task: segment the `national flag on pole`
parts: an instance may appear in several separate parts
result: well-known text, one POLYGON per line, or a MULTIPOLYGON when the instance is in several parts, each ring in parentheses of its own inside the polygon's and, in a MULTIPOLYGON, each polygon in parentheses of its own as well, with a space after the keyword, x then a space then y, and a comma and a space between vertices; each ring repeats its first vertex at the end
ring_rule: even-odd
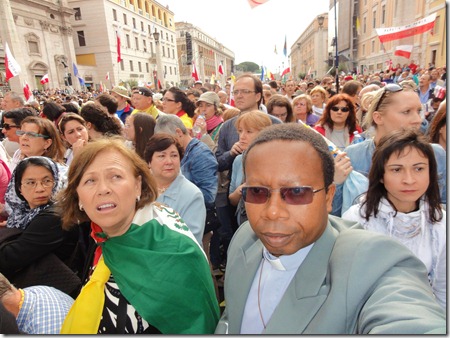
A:
POLYGON ((160 90, 162 89, 162 85, 160 79, 158 79, 157 83, 159 91, 160 90))
POLYGON ((285 40, 283 49, 283 53, 286 58, 287 56, 287 45, 286 34, 285 36, 285 40))
POLYGON ((110 79, 110 75, 108 71, 106 74, 106 75, 105 79, 108 80, 110 79))
POLYGON ((282 73, 281 75, 282 77, 287 74, 291 72, 290 67, 287 67, 282 73))
POLYGON ((74 75, 74 76, 78 78, 79 81, 81 86, 85 86, 85 82, 83 78, 80 75, 78 71, 78 69, 75 63, 73 63, 74 75))
POLYGON ((269 71, 268 70, 268 75, 267 75, 269 79, 274 80, 275 80, 275 78, 274 74, 269 71))
POLYGON ((218 73, 222 75, 224 74, 222 63, 220 63, 218 67, 218 73))
POLYGON ((196 82, 197 80, 198 82, 199 78, 196 68, 196 67, 194 62, 192 62, 193 68, 191 76, 193 77, 196 82))
POLYGON ((235 105, 234 97, 233 93, 235 80, 235 77, 233 73, 231 73, 231 78, 230 85, 231 83, 230 90, 230 95, 229 99, 230 105, 234 107, 235 105))
POLYGON ((16 76, 20 74, 21 70, 20 66, 14 58, 11 52, 7 43, 6 42, 4 43, 5 49, 5 70, 6 72, 5 77, 5 81, 9 81, 9 79, 16 76))
POLYGON ((411 24, 403 26, 398 27, 378 28, 376 30, 381 43, 400 39, 416 35, 421 34, 430 30, 434 27, 436 17, 436 13, 433 14, 415 22, 411 24))
POLYGON ((99 91, 103 93, 104 90, 102 82, 100 81, 99 87, 99 91))
POLYGON ((117 48, 117 63, 120 63, 122 61, 121 52, 121 39, 119 31, 116 31, 117 48))
POLYGON ((261 66, 261 75, 260 77, 261 81, 264 81, 265 71, 264 66, 261 66))
POLYGON ((267 2, 268 1, 270 0, 248 0, 248 2, 252 9, 267 2))
POLYGON ((48 73, 46 74, 41 78, 40 83, 44 85, 44 84, 49 82, 49 80, 48 73))
POLYGON ((356 17, 356 22, 355 26, 356 26, 357 35, 360 35, 360 22, 359 17, 356 17))
POLYGON ((399 56, 405 57, 405 58, 409 59, 411 55, 413 49, 413 45, 399 45, 401 46, 397 46, 395 49, 394 55, 399 56))
POLYGON ((33 95, 27 82, 25 80, 24 82, 23 91, 26 101, 28 101, 31 99, 29 98, 33 98, 33 95))

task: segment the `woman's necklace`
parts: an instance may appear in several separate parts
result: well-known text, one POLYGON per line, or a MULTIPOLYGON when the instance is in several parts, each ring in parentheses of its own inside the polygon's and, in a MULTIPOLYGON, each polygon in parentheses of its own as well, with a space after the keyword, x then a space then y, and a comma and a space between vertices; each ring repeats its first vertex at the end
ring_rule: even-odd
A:
POLYGON ((163 187, 159 188, 158 186, 157 190, 158 188, 158 194, 160 195, 164 193, 168 188, 169 187, 163 187))
POLYGON ((263 270, 264 266, 265 260, 263 257, 263 260, 260 272, 258 284, 258 303, 258 307, 259 313, 264 329, 266 329, 266 324, 263 317, 260 302, 260 290, 262 275, 263 270))

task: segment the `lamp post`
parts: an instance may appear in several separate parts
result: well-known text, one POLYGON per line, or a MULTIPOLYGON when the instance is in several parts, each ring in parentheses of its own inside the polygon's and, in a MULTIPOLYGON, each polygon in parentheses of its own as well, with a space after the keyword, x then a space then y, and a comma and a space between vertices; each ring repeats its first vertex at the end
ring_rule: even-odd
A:
POLYGON ((323 47, 323 25, 325 17, 321 15, 317 17, 317 19, 319 26, 319 37, 318 41, 319 46, 318 51, 318 57, 316 58, 318 67, 317 68, 317 76, 323 76, 323 51, 322 53, 323 47))
POLYGON ((157 69, 155 88, 157 91, 158 87, 158 82, 160 83, 162 88, 160 89, 164 89, 164 77, 163 77, 161 82, 161 75, 163 74, 159 48, 160 43, 159 42, 160 34, 157 30, 156 27, 153 34, 153 35, 155 42, 156 63, 157 69))
POLYGON ((200 65, 200 77, 202 82, 205 82, 204 75, 204 64, 203 55, 203 51, 199 51, 200 65))
POLYGON ((335 30, 335 73, 336 73, 335 77, 336 89, 336 93, 339 93, 339 73, 338 68, 339 64, 338 49, 337 27, 337 7, 336 0, 334 0, 334 10, 335 30))

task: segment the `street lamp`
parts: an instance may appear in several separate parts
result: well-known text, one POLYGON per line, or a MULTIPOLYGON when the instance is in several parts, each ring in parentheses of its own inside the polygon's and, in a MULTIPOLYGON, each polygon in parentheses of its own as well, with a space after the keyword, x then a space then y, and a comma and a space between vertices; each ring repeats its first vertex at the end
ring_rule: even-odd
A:
POLYGON ((316 57, 317 63, 317 72, 319 72, 315 75, 321 76, 323 75, 322 73, 323 65, 322 63, 323 57, 322 53, 323 47, 322 48, 323 42, 323 25, 325 17, 322 15, 321 15, 317 17, 317 19, 319 26, 320 38, 318 39, 319 47, 319 54, 317 58, 316 57))
POLYGON ((204 64, 203 55, 203 51, 199 51, 200 65, 200 73, 201 79, 204 83, 205 81, 204 76, 205 78, 204 71, 204 64))
POLYGON ((158 82, 161 83, 162 90, 164 87, 164 78, 162 82, 161 79, 161 74, 163 74, 161 61, 160 57, 159 44, 160 33, 158 32, 156 28, 155 29, 153 34, 152 34, 155 41, 156 64, 157 68, 156 80, 157 80, 155 84, 155 89, 158 90, 158 82))

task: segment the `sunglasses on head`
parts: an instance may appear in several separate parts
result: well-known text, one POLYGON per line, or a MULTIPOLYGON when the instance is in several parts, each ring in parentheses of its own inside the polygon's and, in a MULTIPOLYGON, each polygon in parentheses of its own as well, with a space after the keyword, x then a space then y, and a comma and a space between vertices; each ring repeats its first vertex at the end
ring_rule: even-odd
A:
POLYGON ((3 128, 6 130, 10 130, 12 128, 19 128, 20 126, 8 124, 9 123, 3 123, 3 128))
POLYGON ((374 111, 377 111, 379 107, 380 104, 384 98, 386 92, 398 92, 403 90, 403 87, 397 84, 391 83, 386 85, 383 88, 383 92, 379 99, 375 108, 374 111))
POLYGON ((313 188, 309 186, 285 187, 277 189, 271 189, 266 187, 256 186, 251 186, 247 187, 242 187, 242 195, 244 202, 255 204, 265 204, 270 197, 272 192, 279 191, 282 199, 288 204, 293 205, 302 205, 309 204, 312 202, 314 194, 321 191, 325 189, 325 187, 320 189, 313 190, 313 188))
POLYGON ((350 109, 347 107, 342 107, 334 106, 330 108, 331 110, 336 112, 340 110, 343 112, 349 112, 350 109))

